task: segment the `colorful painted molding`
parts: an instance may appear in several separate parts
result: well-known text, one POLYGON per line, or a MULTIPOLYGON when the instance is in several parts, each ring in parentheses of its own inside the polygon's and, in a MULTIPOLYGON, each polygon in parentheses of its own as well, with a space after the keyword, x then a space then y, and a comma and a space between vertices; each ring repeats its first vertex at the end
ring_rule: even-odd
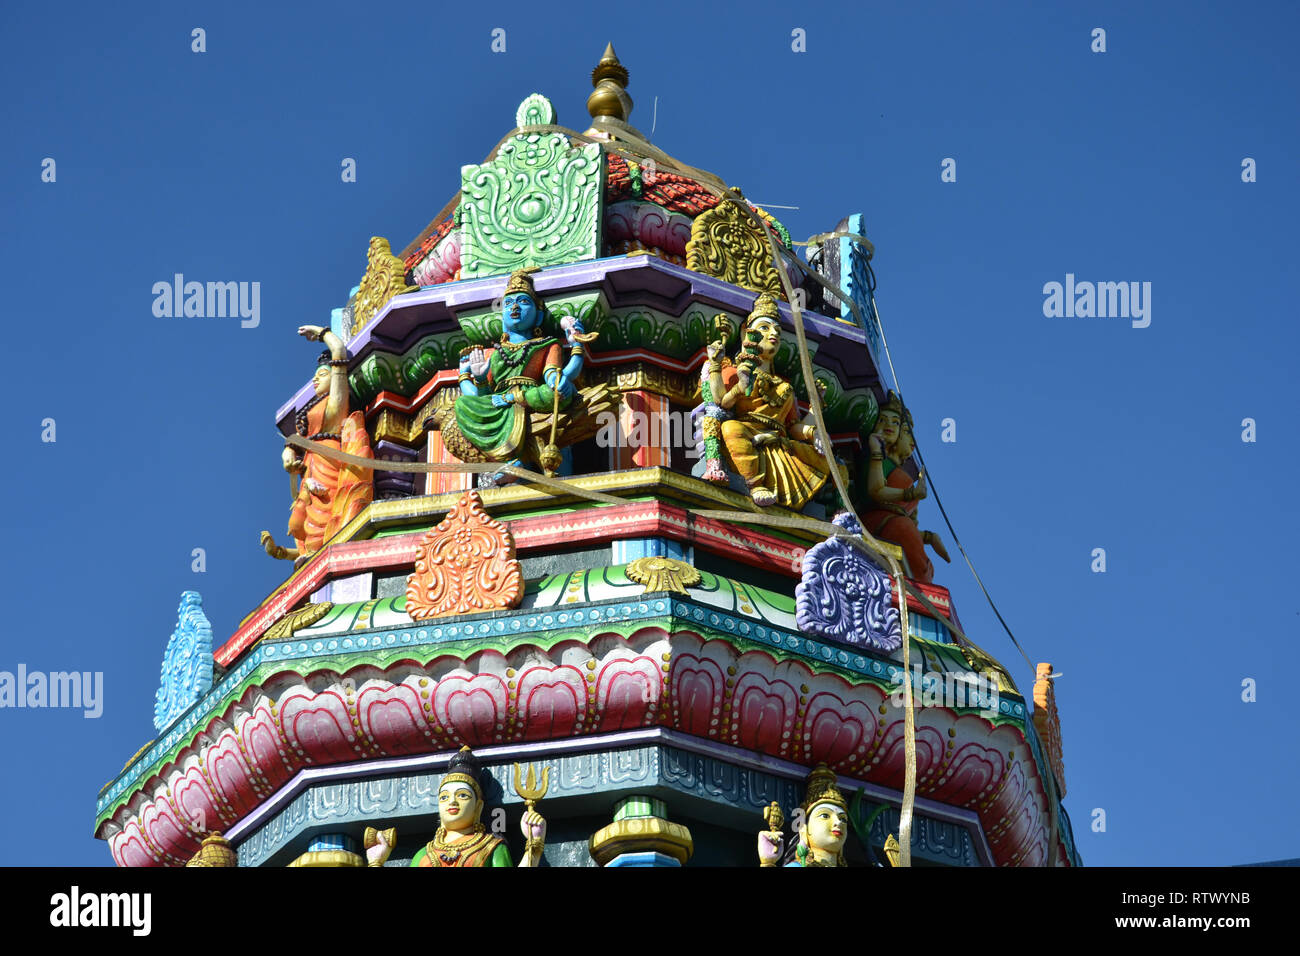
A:
POLYGON ((406 609, 413 621, 518 606, 523 588, 522 572, 515 556, 514 540, 507 528, 487 515, 477 491, 469 491, 462 496, 444 520, 424 536, 406 591, 406 609))
POLYGON ((161 682, 155 699, 154 725, 158 731, 165 732, 177 718, 203 697, 212 687, 214 671, 213 662, 213 637, 211 625, 203 611, 201 595, 196 591, 184 591, 178 611, 178 622, 168 642, 163 660, 161 682))

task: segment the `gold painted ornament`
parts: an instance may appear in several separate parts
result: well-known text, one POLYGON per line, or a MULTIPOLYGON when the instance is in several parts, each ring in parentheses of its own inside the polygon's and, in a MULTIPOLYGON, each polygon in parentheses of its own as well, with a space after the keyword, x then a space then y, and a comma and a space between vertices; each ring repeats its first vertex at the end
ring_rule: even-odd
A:
POLYGON ((691 237, 686 246, 687 267, 754 291, 784 298, 780 276, 771 260, 771 251, 762 230, 735 200, 726 200, 695 218, 691 230, 691 237))
POLYGON ((369 244, 367 269, 361 281, 353 309, 353 322, 348 334, 349 339, 357 335, 391 298, 397 295, 418 290, 419 286, 407 286, 405 279, 405 265, 402 259, 392 254, 388 239, 381 237, 372 237, 369 244))
POLYGON ((628 563, 625 572, 628 578, 636 583, 644 585, 646 592, 671 591, 685 595, 689 593, 686 588, 700 583, 701 577, 700 572, 689 564, 673 558, 663 557, 643 557, 628 563))

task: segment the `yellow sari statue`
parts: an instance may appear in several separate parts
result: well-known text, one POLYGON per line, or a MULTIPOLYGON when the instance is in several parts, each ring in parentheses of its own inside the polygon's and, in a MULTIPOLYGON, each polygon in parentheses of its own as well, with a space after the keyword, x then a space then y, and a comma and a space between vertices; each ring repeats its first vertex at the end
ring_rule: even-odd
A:
POLYGON ((760 295, 741 332, 742 348, 735 365, 723 366, 720 358, 725 344, 720 340, 707 345, 710 387, 719 405, 733 417, 720 423, 721 436, 735 471, 745 480, 754 503, 762 508, 777 504, 798 511, 822 488, 829 476, 826 458, 818 444, 813 426, 800 419, 795 390, 789 382, 772 372, 772 362, 780 348, 779 310, 771 295, 760 295))

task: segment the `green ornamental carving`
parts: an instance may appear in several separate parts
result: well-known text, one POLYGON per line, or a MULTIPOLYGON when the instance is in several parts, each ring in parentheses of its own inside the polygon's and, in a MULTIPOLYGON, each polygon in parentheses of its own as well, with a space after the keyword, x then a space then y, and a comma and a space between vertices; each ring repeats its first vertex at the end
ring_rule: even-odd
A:
MULTIPOLYGON (((550 265, 598 258, 601 238, 600 198, 604 188, 605 167, 598 143, 574 149, 566 137, 558 133, 522 133, 512 137, 489 163, 463 167, 460 211, 462 226, 462 279, 505 274, 521 267, 550 265)), ((554 124, 556 114, 546 98, 534 93, 522 103, 516 117, 519 126, 554 124)))

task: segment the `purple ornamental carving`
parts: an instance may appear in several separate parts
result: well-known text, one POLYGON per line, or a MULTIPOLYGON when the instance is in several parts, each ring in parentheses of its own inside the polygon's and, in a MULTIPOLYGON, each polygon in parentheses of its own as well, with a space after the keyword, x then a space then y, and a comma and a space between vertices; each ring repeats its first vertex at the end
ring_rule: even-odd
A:
MULTIPOLYGON (((796 622, 804 632, 855 646, 890 652, 901 646, 902 639, 898 608, 893 606, 891 581, 888 575, 842 539, 832 537, 808 550, 802 560, 802 580, 796 587, 796 622)), ((853 534, 861 534, 861 528, 848 512, 842 512, 833 519, 834 524, 853 534)))

